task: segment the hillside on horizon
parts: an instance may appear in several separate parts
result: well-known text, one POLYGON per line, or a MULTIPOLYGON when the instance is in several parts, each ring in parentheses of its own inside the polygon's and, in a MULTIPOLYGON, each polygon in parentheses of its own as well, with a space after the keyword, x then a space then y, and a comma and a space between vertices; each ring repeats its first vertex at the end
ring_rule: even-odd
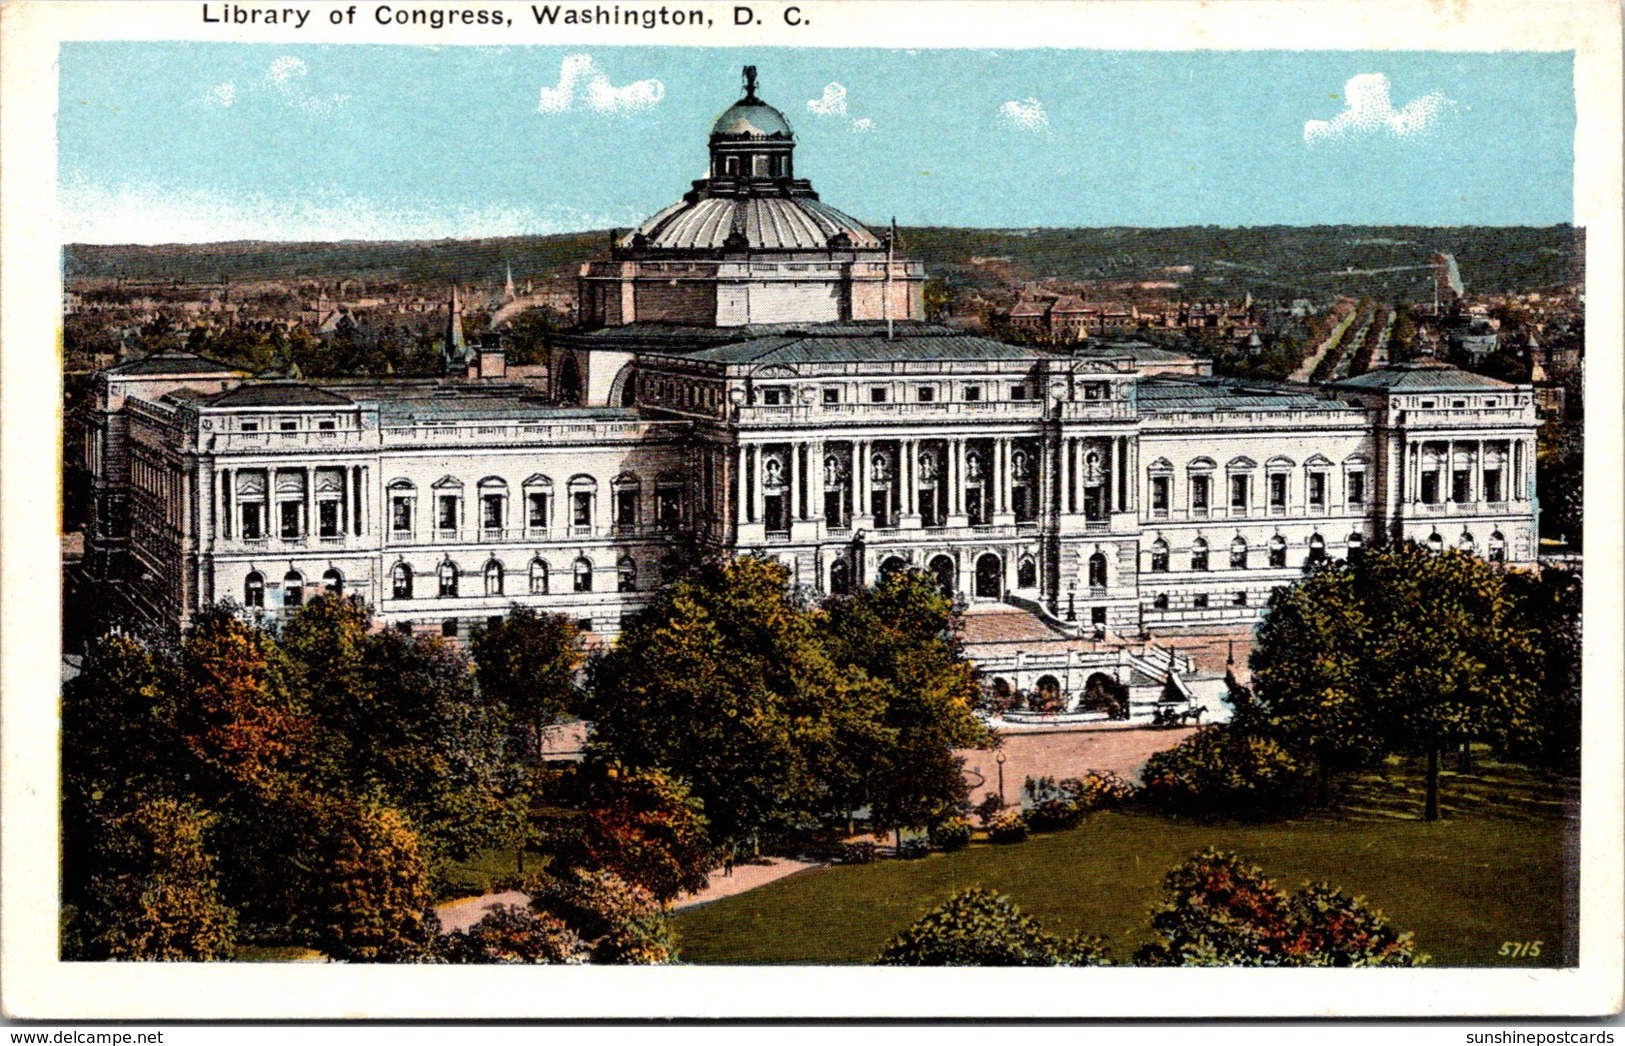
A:
MULTIPOLYGON (((1327 297, 1339 294, 1425 298, 1432 293, 1431 254, 1453 253, 1471 294, 1523 292, 1577 283, 1583 273, 1583 235, 1570 224, 1544 227, 1286 226, 1235 227, 978 229, 974 228, 900 227, 900 250, 924 263, 929 273, 964 291, 1048 278, 1084 282, 1167 282, 1179 285, 1168 293, 1190 298, 1241 296, 1327 297)), ((63 259, 66 280, 201 283, 318 280, 381 283, 500 285, 510 265, 516 282, 573 274, 578 264, 608 251, 611 229, 571 233, 457 240, 296 242, 253 241, 160 245, 66 244, 63 259)))

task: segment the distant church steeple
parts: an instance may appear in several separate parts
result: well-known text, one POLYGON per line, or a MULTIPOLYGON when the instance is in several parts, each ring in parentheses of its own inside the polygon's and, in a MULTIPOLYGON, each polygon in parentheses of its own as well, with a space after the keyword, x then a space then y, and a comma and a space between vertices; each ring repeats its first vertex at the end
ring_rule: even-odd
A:
POLYGON ((458 370, 466 365, 468 356, 462 325, 459 298, 455 283, 450 297, 448 323, 443 348, 444 362, 448 370, 458 370))
POLYGON ((504 292, 507 299, 512 300, 517 296, 513 279, 511 267, 511 262, 506 265, 506 278, 504 292))

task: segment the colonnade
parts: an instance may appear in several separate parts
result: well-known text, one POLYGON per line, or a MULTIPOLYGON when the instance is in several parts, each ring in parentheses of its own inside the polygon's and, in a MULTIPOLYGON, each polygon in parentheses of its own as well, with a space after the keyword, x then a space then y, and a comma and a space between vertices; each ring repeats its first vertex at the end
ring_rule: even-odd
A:
POLYGON ((220 507, 221 517, 215 533, 224 538, 238 537, 238 477, 245 472, 259 472, 265 475, 263 537, 281 537, 277 506, 290 498, 279 497, 279 481, 284 475, 298 474, 303 481, 302 503, 303 517, 299 538, 317 536, 319 500, 317 485, 318 473, 338 471, 341 476, 340 504, 337 537, 363 535, 370 514, 367 494, 368 466, 284 466, 272 465, 253 469, 236 468, 220 469, 216 474, 220 495, 215 501, 220 507))
POLYGON ((1406 469, 1405 502, 1412 504, 1423 504, 1422 477, 1425 471, 1424 462, 1429 447, 1442 447, 1442 467, 1438 471, 1437 504, 1455 502, 1453 485, 1457 455, 1464 450, 1470 456, 1469 487, 1463 503, 1485 503, 1486 450, 1504 448, 1505 460, 1499 496, 1495 503, 1529 501, 1529 463, 1530 441, 1524 439, 1492 440, 1446 437, 1409 439, 1406 445, 1406 469))

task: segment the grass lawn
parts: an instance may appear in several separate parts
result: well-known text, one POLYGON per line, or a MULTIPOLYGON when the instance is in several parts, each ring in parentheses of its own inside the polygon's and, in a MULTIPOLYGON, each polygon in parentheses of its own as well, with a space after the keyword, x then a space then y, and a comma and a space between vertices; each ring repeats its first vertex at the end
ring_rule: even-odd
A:
POLYGON ((1168 868, 1206 845, 1236 851, 1258 864, 1283 887, 1294 889, 1310 880, 1326 880, 1380 908, 1398 928, 1410 930, 1437 966, 1555 966, 1564 964, 1564 910, 1571 902, 1564 875, 1565 836, 1575 825, 1563 817, 1563 802, 1573 784, 1481 759, 1470 775, 1444 774, 1445 820, 1430 824, 1415 820, 1421 786, 1413 767, 1398 764, 1358 782, 1339 814, 1261 825, 1180 821, 1137 810, 1096 815, 1076 829, 1009 846, 977 845, 959 854, 814 870, 676 916, 682 961, 694 963, 860 963, 872 960, 892 935, 963 887, 982 885, 1008 894, 1049 930, 1104 934, 1115 957, 1125 961, 1148 936, 1148 917, 1168 868), (1539 959, 1515 959, 1498 954, 1503 942, 1542 940, 1539 959))

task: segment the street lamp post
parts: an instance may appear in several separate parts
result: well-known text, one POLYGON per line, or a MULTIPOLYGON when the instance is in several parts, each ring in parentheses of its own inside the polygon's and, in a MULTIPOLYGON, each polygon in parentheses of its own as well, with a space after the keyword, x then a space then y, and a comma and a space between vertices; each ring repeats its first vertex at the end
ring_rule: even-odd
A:
POLYGON ((998 766, 998 786, 1001 809, 1005 806, 1004 767, 1007 758, 1003 752, 999 752, 996 756, 996 762, 998 766))

